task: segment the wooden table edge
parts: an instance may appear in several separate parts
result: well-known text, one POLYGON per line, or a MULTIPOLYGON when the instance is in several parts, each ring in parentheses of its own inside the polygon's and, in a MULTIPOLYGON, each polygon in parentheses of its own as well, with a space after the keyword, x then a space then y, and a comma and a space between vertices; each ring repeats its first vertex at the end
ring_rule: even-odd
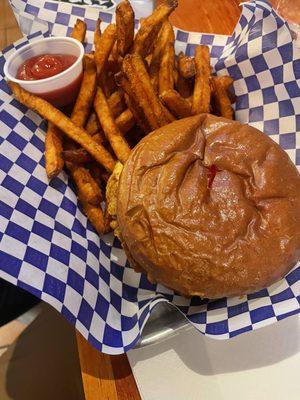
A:
POLYGON ((100 352, 93 348, 89 342, 76 330, 76 335, 77 343, 85 394, 87 400, 140 400, 141 398, 126 354, 112 356, 100 352))

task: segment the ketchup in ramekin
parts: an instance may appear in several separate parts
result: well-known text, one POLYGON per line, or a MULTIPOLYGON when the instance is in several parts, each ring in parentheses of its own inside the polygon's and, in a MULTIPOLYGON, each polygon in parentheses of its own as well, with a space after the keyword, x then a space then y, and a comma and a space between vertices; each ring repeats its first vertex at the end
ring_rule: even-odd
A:
POLYGON ((4 67, 5 74, 8 79, 18 83, 25 89, 45 99, 57 107, 62 107, 75 101, 79 90, 82 77, 82 60, 84 53, 83 44, 72 38, 53 37, 40 40, 23 47, 16 51, 7 61, 4 67))
POLYGON ((43 55, 34 56, 24 61, 19 67, 17 73, 16 78, 22 80, 38 80, 48 78, 58 74, 64 71, 70 67, 76 61, 77 57, 73 55, 63 54, 41 54, 43 55))

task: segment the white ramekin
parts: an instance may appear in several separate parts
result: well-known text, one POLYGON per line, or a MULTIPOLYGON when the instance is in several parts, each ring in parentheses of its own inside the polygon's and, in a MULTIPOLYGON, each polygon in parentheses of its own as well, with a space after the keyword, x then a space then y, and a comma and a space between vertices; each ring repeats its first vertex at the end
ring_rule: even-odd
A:
MULTIPOLYGON (((23 88, 32 93, 40 95, 47 94, 51 92, 59 91, 79 79, 83 69, 82 62, 84 51, 83 45, 77 40, 69 37, 51 37, 42 39, 24 46, 17 50, 9 57, 4 66, 4 74, 8 80, 18 83, 23 88), (66 70, 58 74, 48 78, 37 80, 29 81, 17 79, 16 77, 19 66, 26 60, 30 58, 42 54, 62 54, 73 55, 77 57, 77 60, 66 70)), ((66 103, 69 101, 66 98, 66 103)))

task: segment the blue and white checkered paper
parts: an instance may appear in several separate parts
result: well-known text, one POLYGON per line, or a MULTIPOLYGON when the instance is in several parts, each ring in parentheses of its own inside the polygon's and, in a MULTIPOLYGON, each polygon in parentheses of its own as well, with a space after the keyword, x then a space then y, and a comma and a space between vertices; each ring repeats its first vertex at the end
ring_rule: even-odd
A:
MULTIPOLYGON (((207 302, 198 298, 188 299, 177 295, 161 285, 151 285, 144 275, 136 273, 130 268, 118 241, 111 236, 107 236, 100 240, 78 205, 73 186, 64 172, 60 176, 49 183, 44 170, 44 144, 45 122, 36 114, 18 103, 11 95, 3 76, 3 67, 5 60, 15 49, 49 34, 48 29, 41 33, 34 33, 2 51, 0 58, 0 277, 31 292, 53 306, 71 322, 97 349, 110 354, 117 354, 129 350, 138 340, 152 308, 159 302, 167 301, 178 307, 199 332, 218 339, 226 339, 274 322, 300 311, 300 265, 296 266, 284 279, 264 290, 241 298, 229 298, 207 302)), ((244 4, 242 14, 232 37, 176 31, 176 49, 192 54, 196 44, 208 44, 211 49, 212 63, 217 74, 228 74, 234 78, 234 89, 237 96, 236 107, 236 118, 263 130, 285 149, 295 164, 300 165, 300 54, 293 42, 289 27, 266 2, 258 1, 244 4)), ((93 8, 84 8, 63 3, 40 2, 41 6, 34 8, 33 1, 12 0, 13 5, 18 5, 20 11, 39 19, 36 26, 34 21, 32 27, 41 25, 44 20, 53 34, 68 34, 77 17, 84 18, 88 26, 89 41, 100 11, 93 8)), ((112 18, 111 14, 100 12, 102 19, 109 24, 112 18)), ((86 48, 91 49, 91 40, 86 48)))

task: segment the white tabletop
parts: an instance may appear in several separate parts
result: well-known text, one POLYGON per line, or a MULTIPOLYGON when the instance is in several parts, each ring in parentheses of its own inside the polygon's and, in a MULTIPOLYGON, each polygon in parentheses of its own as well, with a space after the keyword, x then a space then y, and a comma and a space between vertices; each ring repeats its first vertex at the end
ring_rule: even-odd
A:
POLYGON ((143 400, 273 400, 300 400, 300 317, 296 315, 269 326, 260 329, 225 341, 214 340, 203 336, 192 328, 162 343, 144 348, 130 351, 128 357, 143 400))

